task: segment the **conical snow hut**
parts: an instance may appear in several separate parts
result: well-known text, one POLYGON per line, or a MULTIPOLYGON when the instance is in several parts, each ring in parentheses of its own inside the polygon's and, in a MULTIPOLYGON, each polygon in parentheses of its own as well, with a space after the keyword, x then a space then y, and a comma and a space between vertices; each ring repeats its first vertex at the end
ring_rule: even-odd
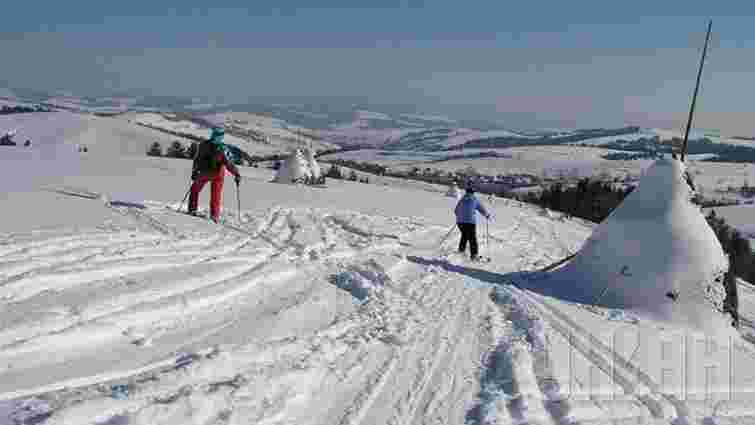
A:
POLYGON ((310 175, 314 180, 318 180, 321 176, 321 171, 319 165, 316 160, 313 150, 310 148, 305 148, 304 151, 304 155, 310 175))
POLYGON ((728 260, 716 236, 706 221, 699 208, 690 201, 694 191, 688 182, 684 164, 676 159, 661 159, 652 164, 641 179, 637 188, 599 225, 570 263, 548 276, 543 285, 552 285, 554 295, 587 304, 632 310, 648 317, 712 333, 729 326, 729 319, 721 312, 726 294, 723 285, 723 277, 728 268, 728 260))
POLYGON ((300 149, 296 149, 283 161, 278 171, 274 180, 274 182, 291 184, 292 183, 303 182, 311 173, 304 157, 300 149))

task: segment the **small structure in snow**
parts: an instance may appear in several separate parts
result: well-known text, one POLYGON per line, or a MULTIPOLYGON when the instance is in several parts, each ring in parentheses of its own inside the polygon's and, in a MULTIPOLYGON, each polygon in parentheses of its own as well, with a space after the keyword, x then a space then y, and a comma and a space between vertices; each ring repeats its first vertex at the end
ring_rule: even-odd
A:
POLYGON ((278 168, 274 182, 291 184, 300 183, 313 184, 324 183, 324 177, 316 160, 313 152, 311 148, 307 148, 303 150, 299 149, 294 150, 285 160, 281 162, 278 168))
POLYGON ((281 164, 281 165, 277 171, 274 181, 278 183, 293 184, 303 182, 308 179, 311 175, 309 168, 302 152, 300 149, 295 149, 281 164))
POLYGON ((314 154, 313 150, 310 148, 306 148, 304 151, 304 155, 307 165, 309 169, 310 177, 315 181, 320 179, 322 173, 321 172, 319 165, 316 160, 314 154))
POLYGON ((4 134, 4 135, 0 137, 0 146, 15 146, 18 144, 12 140, 15 135, 17 133, 14 131, 9 131, 4 134))
POLYGON ((549 275, 541 288, 550 295, 587 304, 631 310, 650 318, 708 333, 720 334, 731 330, 729 321, 722 311, 726 294, 722 281, 729 264, 720 243, 698 208, 690 201, 694 190, 688 185, 684 164, 677 160, 662 159, 655 162, 646 172, 637 188, 596 229, 573 260, 561 269, 549 275))

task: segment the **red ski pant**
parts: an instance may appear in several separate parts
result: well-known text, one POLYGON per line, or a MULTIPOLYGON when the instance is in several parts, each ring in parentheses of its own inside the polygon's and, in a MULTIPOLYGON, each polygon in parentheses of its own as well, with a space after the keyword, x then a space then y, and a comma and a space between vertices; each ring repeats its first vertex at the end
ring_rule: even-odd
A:
POLYGON ((197 178, 192 185, 189 200, 189 211, 194 213, 197 209, 199 195, 205 185, 209 181, 211 181, 210 212, 212 218, 216 220, 219 218, 224 178, 223 176, 213 177, 202 176, 197 178))

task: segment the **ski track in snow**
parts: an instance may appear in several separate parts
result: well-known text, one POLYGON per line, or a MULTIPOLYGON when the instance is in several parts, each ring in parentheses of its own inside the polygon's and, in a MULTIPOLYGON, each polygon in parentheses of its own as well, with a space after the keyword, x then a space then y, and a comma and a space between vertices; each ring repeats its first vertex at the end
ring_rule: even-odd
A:
MULTIPOLYGON (((70 291, 137 274, 142 275, 159 272, 160 268, 179 269, 201 264, 210 264, 238 253, 239 257, 254 260, 255 256, 240 252, 250 244, 254 238, 246 235, 228 247, 222 244, 212 249, 213 243, 179 244, 186 237, 147 212, 126 208, 123 213, 134 217, 138 224, 147 221, 150 227, 162 235, 162 240, 149 234, 140 245, 133 234, 121 237, 92 234, 36 241, 7 251, 0 261, 4 264, 23 263, 24 254, 34 258, 34 262, 24 264, 20 269, 8 269, 0 287, 9 307, 21 309, 24 302, 51 292, 70 291), (151 242, 175 245, 173 250, 150 247, 151 242), (139 255, 126 258, 125 253, 138 248, 143 252, 139 255), (124 261, 133 260, 133 266, 124 266, 124 261), (195 252, 184 253, 187 247, 195 248, 195 252), (163 257, 174 261, 159 262, 163 257), (73 251, 80 251, 81 255, 73 256, 73 251), (158 262, 150 262, 150 258, 157 258, 158 262)), ((84 306, 72 306, 42 314, 42 318, 26 323, 22 320, 10 327, 4 326, 0 338, 5 348, 0 355, 5 360, 41 349, 59 334, 64 338, 67 331, 81 328, 92 322, 114 321, 121 324, 111 332, 111 337, 135 324, 141 324, 139 317, 149 317, 148 321, 163 320, 168 316, 187 314, 187 296, 197 291, 231 282, 228 293, 217 301, 219 305, 237 293, 244 293, 247 282, 234 291, 235 281, 243 282, 253 278, 277 257, 298 252, 300 256, 306 251, 338 247, 332 229, 321 238, 331 240, 327 246, 320 242, 307 246, 307 241, 297 241, 299 224, 294 221, 292 211, 273 210, 251 233, 264 242, 259 249, 265 252, 243 270, 220 281, 207 280, 189 284, 178 281, 170 286, 144 288, 143 295, 132 292, 123 295, 123 301, 103 299, 101 304, 89 300, 84 306), (171 313, 170 305, 184 307, 171 313)), ((358 250, 334 252, 339 259, 392 246, 371 247, 366 243, 358 250)), ((360 237, 373 237, 354 228, 349 231, 360 237)), ((197 297, 201 308, 207 308, 205 297, 197 297)), ((80 341, 90 345, 91 340, 80 338, 73 343, 80 341)), ((355 247, 351 240, 347 245, 355 247)))
MULTIPOLYGON (((52 405, 49 424, 112 423, 166 423, 171 416, 187 423, 296 423, 356 425, 383 424, 554 425, 648 423, 680 424, 716 423, 712 417, 696 418, 686 403, 662 392, 652 379, 573 320, 558 304, 504 282, 481 280, 476 272, 484 268, 499 275, 533 269, 571 252, 579 238, 570 234, 566 239, 552 219, 525 208, 491 226, 490 245, 480 246, 501 259, 488 265, 466 263, 458 254, 440 254, 424 245, 431 239, 439 242, 448 229, 403 218, 370 216, 358 213, 275 207, 256 215, 244 211, 242 223, 217 225, 170 210, 176 206, 153 202, 144 209, 107 205, 132 221, 136 229, 80 230, 0 235, 0 378, 0 401, 40 396, 52 405), (574 349, 574 361, 609 374, 626 397, 609 401, 588 393, 585 381, 564 377, 551 338, 574 349), (326 278, 341 273, 366 284, 367 299, 360 302, 326 278), (126 400, 112 399, 107 384, 127 382, 131 391, 126 400), (189 352, 185 365, 176 366, 176 356, 189 352), (103 350, 114 353, 98 361, 103 350), (92 371, 81 367, 93 361, 92 371)), ((454 251, 456 234, 443 243, 441 250, 454 251)), ((92 200, 100 195, 76 189, 92 200)))

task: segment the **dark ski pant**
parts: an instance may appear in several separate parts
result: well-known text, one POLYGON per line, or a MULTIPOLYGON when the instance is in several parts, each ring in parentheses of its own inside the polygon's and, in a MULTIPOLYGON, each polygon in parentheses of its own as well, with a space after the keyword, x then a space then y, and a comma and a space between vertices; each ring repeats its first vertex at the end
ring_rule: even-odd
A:
POLYGON ((456 223, 460 231, 461 235, 459 246, 459 252, 465 252, 467 243, 468 241, 470 245, 470 251, 472 259, 478 255, 478 245, 476 235, 476 224, 470 223, 456 223))

